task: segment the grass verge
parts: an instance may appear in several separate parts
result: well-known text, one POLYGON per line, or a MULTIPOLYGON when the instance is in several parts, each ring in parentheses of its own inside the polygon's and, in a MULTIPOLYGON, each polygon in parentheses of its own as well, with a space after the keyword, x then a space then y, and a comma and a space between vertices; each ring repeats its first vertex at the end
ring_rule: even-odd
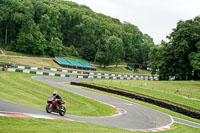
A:
POLYGON ((83 81, 83 82, 91 84, 91 83, 98 86, 114 87, 119 88, 130 91, 142 94, 160 99, 166 100, 179 104, 187 106, 200 110, 200 98, 199 100, 200 93, 200 89, 198 85, 198 81, 196 84, 195 82, 193 86, 190 86, 191 82, 190 84, 191 81, 167 81, 156 81, 158 82, 152 81, 144 81, 124 80, 97 80, 93 81, 83 81), (175 93, 176 89, 173 88, 182 88, 183 92, 189 90, 194 92, 195 93, 193 98, 188 98, 183 95, 174 95, 176 94, 172 93, 174 91, 175 93), (143 84, 154 84, 154 87, 157 86, 157 88, 153 88, 153 89, 148 88, 143 84), (163 87, 167 87, 164 89, 170 90, 170 92, 163 92, 162 90, 163 87), (138 84, 140 84, 140 88, 139 86, 138 84))
POLYGON ((131 131, 124 130, 112 127, 95 125, 96 124, 92 124, 77 122, 70 122, 59 120, 40 119, 22 118, 14 118, 4 117, 0 117, 0 132, 3 133, 37 133, 35 132, 42 133, 47 133, 45 132, 52 133, 96 133, 131 133, 131 131))
MULTIPOLYGON (((79 86, 77 86, 77 87, 88 90, 104 94, 113 96, 123 99, 127 100, 131 102, 145 106, 161 112, 168 114, 172 116, 180 118, 194 122, 199 123, 200 123, 200 120, 189 117, 176 112, 174 112, 170 110, 156 106, 152 104, 151 104, 141 101, 129 98, 122 96, 117 95, 105 92, 103 92, 101 91, 88 88, 79 86)), ((65 83, 66 85, 70 85, 69 83, 65 83)))
POLYGON ((60 95, 61 95, 63 100, 67 100, 65 105, 67 109, 67 114, 85 116, 109 116, 114 114, 115 110, 111 107, 100 103, 91 99, 86 98, 66 91, 62 89, 54 87, 44 83, 35 80, 30 77, 35 75, 19 73, 11 72, 0 72, 0 95, 1 95, 0 99, 20 104, 41 109, 45 109, 46 102, 47 100, 52 94, 54 90, 57 90, 60 95))
POLYGON ((0 57, 0 62, 6 64, 11 64, 26 65, 31 66, 44 67, 44 66, 56 68, 62 68, 57 64, 50 58, 41 58, 27 57, 23 58, 25 57, 17 57, 19 56, 14 57, 10 57, 8 57, 4 56, 0 57))
MULTIPOLYGON (((103 126, 92 124, 77 122, 70 122, 59 120, 40 119, 22 118, 14 118, 4 117, 0 117, 0 129, 1 133, 28 133, 33 133, 37 132, 44 133, 48 132, 49 133, 62 133, 66 132, 75 133, 142 133, 140 132, 136 132, 120 129, 112 127, 104 126, 103 126)), ((191 127, 176 123, 174 123, 171 127, 171 129, 169 130, 158 132, 159 133, 185 133, 199 133, 200 129, 191 127)))
MULTIPOLYGON (((32 57, 36 57, 36 55, 25 53, 18 52, 10 51, 5 51, 6 56, 7 55, 20 56, 32 57)), ((37 55, 37 57, 51 57, 48 55, 37 55)))
MULTIPOLYGON (((4 52, 7 54, 5 55, 19 56, 33 57, 39 57, 50 58, 54 58, 52 56, 48 55, 37 55, 24 53, 18 52, 8 51, 4 52)), ((80 60, 87 61, 79 57, 73 56, 68 55, 68 56, 63 57, 66 58, 78 60, 80 60)))

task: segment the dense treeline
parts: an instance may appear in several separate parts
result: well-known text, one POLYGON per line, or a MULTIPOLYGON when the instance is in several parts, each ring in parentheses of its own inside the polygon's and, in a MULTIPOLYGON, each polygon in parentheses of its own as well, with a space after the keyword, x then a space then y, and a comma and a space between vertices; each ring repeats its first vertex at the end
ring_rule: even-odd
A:
POLYGON ((166 42, 162 41, 160 45, 154 45, 152 38, 146 34, 143 34, 135 25, 125 22, 123 23, 118 20, 102 14, 93 12, 91 9, 86 6, 77 4, 73 2, 61 0, 0 0, 0 47, 3 47, 9 50, 40 55, 47 54, 53 56, 63 56, 70 55, 84 58, 89 61, 97 62, 104 65, 117 64, 123 60, 124 61, 141 65, 148 65, 152 70, 154 75, 158 69, 159 79, 168 79, 175 76, 176 79, 198 79, 200 74, 200 18, 199 16, 191 20, 179 21, 176 28, 173 31, 168 37, 170 41, 166 42))
POLYGON ((69 55, 78 56, 90 61, 94 61, 104 65, 117 64, 123 60, 127 62, 137 63, 143 65, 147 65, 148 58, 148 54, 151 48, 154 47, 153 39, 146 34, 144 34, 135 26, 126 22, 122 23, 118 20, 102 14, 96 13, 86 6, 77 4, 73 2, 61 0, 0 0, 0 44, 4 46, 7 49, 15 51, 36 54, 47 54, 53 56, 62 56, 69 55))
POLYGON ((150 52, 149 57, 149 65, 153 70, 154 74, 156 70, 160 70, 158 72, 160 79, 169 79, 169 77, 174 77, 179 80, 196 79, 200 79, 200 16, 198 16, 191 20, 181 21, 177 22, 177 26, 173 31, 168 37, 170 41, 166 42, 162 41, 161 45, 153 47, 150 52))

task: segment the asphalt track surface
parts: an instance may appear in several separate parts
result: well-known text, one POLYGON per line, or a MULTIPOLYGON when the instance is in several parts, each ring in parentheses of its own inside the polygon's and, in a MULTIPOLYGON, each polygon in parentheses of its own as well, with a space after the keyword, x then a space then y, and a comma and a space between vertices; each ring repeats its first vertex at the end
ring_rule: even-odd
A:
MULTIPOLYGON (((65 118, 83 122, 92 123, 102 125, 111 126, 124 129, 133 130, 143 130, 159 128, 161 127, 168 126, 173 123, 174 119, 180 123, 185 123, 188 125, 194 124, 191 126, 199 127, 200 128, 199 124, 188 122, 190 121, 184 121, 181 119, 175 118, 173 119, 172 117, 168 115, 163 113, 131 102, 115 97, 99 93, 78 88, 78 87, 67 86, 61 83, 65 82, 69 82, 73 81, 74 82, 83 80, 84 79, 70 78, 66 78, 48 77, 42 76, 40 77, 32 77, 32 78, 37 80, 68 91, 74 93, 105 103, 113 105, 123 110, 123 114, 114 116, 104 117, 86 117, 80 116, 66 115, 64 116, 65 118)), ((13 112, 26 113, 44 115, 60 117, 58 114, 48 114, 43 110, 33 108, 13 103, 0 100, 0 111, 7 112, 13 112)))

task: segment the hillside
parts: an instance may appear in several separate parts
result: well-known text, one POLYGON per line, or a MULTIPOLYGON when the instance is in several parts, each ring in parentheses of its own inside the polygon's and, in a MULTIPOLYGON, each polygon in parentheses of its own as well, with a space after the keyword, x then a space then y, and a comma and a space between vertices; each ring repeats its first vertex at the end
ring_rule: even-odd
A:
MULTIPOLYGON (((2 64, 6 64, 27 66, 44 67, 58 68, 62 68, 62 69, 64 68, 58 65, 58 64, 54 62, 52 57, 44 56, 39 57, 31 54, 18 53, 18 52, 5 51, 5 54, 7 55, 2 55, 0 52, 0 65, 2 64)), ((96 67, 97 71, 113 72, 124 73, 142 74, 150 74, 150 71, 140 70, 139 70, 135 72, 130 71, 126 69, 126 64, 122 65, 118 65, 118 67, 114 66, 116 65, 107 66, 106 68, 102 67, 101 68, 98 64, 94 64, 96 67)), ((71 56, 70 56, 65 57, 65 58, 84 61, 86 60, 79 58, 71 56)), ((90 61, 89 63, 91 63, 90 61)))
POLYGON ((3 14, 0 18, 0 47, 3 47, 8 50, 20 52, 28 54, 33 54, 37 56, 45 55, 52 56, 73 56, 82 58, 88 61, 98 62, 99 63, 106 66, 112 64, 117 64, 122 61, 136 63, 143 65, 146 65, 148 60, 148 55, 150 48, 154 46, 153 39, 149 36, 141 32, 138 27, 127 22, 122 23, 117 19, 98 13, 93 12, 90 8, 84 5, 79 5, 73 2, 61 0, 10 0, 8 1, 2 1, 0 7, 0 13, 3 14))

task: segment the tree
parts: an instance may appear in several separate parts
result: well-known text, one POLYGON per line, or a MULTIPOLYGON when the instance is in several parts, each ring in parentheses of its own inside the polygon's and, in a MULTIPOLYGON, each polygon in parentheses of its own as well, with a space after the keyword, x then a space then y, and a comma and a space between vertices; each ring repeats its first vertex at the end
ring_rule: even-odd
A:
POLYGON ((175 76, 175 78, 179 80, 188 79, 198 79, 200 74, 199 66, 200 62, 199 48, 200 42, 200 17, 196 17, 195 19, 183 21, 178 21, 177 26, 173 31, 168 37, 170 40, 168 43, 164 42, 161 43, 161 46, 155 56, 158 60, 157 61, 153 60, 153 55, 152 51, 150 52, 149 61, 149 65, 153 66, 154 68, 158 68, 159 70, 158 74, 160 79, 168 79, 170 75, 171 76, 175 76), (155 61, 155 66, 152 65, 155 61))
POLYGON ((104 64, 104 68, 106 64, 105 60, 106 62, 106 56, 104 52, 102 51, 98 51, 96 54, 96 62, 97 60, 100 64, 100 67, 103 63, 104 64))
POLYGON ((47 50, 48 48, 48 51, 49 55, 53 56, 57 56, 61 55, 62 49, 62 45, 63 47, 62 42, 59 38, 52 38, 51 42, 50 40, 50 45, 49 43, 47 50))
POLYGON ((106 60, 104 64, 104 65, 108 65, 114 63, 117 65, 121 60, 124 56, 124 52, 123 43, 121 39, 115 36, 110 36, 112 37, 109 37, 107 41, 105 46, 106 54, 106 60))
POLYGON ((196 45, 197 51, 195 52, 190 53, 189 56, 190 63, 193 68, 194 74, 194 79, 198 79, 200 76, 200 43, 199 41, 196 45))
POLYGON ((158 69, 159 64, 161 59, 160 52, 160 47, 161 46, 157 45, 153 47, 151 47, 148 57, 149 58, 148 63, 148 67, 152 68, 151 69, 152 75, 155 75, 158 69))
POLYGON ((15 10, 18 4, 19 4, 18 1, 12 0, 3 0, 2 2, 1 0, 0 9, 0 20, 3 32, 4 33, 0 33, 4 36, 1 37, 4 37, 4 44, 7 44, 9 39, 8 36, 9 38, 9 32, 10 34, 11 30, 14 30, 11 27, 11 26, 13 22, 13 13, 15 13, 15 10))
POLYGON ((149 58, 148 55, 149 57, 150 50, 153 46, 154 48, 154 44, 153 40, 149 35, 145 34, 143 36, 143 40, 142 38, 143 42, 141 45, 141 53, 142 53, 141 57, 142 59, 143 65, 147 66, 149 58))
POLYGON ((39 28, 40 27, 35 25, 37 24, 33 24, 32 26, 32 30, 31 30, 27 32, 23 31, 23 30, 19 33, 16 46, 16 49, 19 51, 27 53, 37 54, 41 55, 45 53, 44 52, 46 48, 46 42, 42 33, 40 32, 39 28))
POLYGON ((175 68, 176 68, 175 76, 179 79, 188 79, 192 77, 192 71, 196 71, 190 62, 194 62, 189 60, 191 60, 190 55, 192 56, 193 55, 194 57, 194 54, 191 55, 191 53, 195 52, 199 52, 197 50, 197 45, 200 40, 200 21, 199 17, 196 17, 196 18, 192 20, 180 21, 178 22, 177 26, 172 33, 171 33, 169 38, 171 39, 170 43, 171 42, 173 46, 172 49, 174 49, 174 56, 176 64, 175 68))
POLYGON ((143 59, 142 57, 144 52, 142 50, 141 46, 143 42, 142 39, 143 39, 143 35, 136 26, 132 25, 132 24, 125 22, 122 26, 121 38, 123 41, 124 46, 125 50, 125 60, 130 63, 134 63, 143 64, 143 59))
POLYGON ((97 61, 101 64, 107 65, 112 64, 118 64, 122 60, 141 64, 145 64, 148 59, 146 56, 149 52, 149 45, 151 39, 142 34, 142 32, 134 25, 126 22, 122 23, 117 19, 98 13, 93 12, 88 6, 80 5, 74 2, 61 0, 3 0, 0 5, 0 44, 6 44, 6 48, 10 50, 23 52, 40 55, 44 54, 48 54, 52 56, 61 55, 72 55, 79 56, 90 61, 97 61))
POLYGON ((97 40, 97 38, 95 34, 97 27, 96 28, 96 23, 97 23, 95 19, 92 18, 85 15, 83 15, 82 18, 82 20, 79 26, 81 34, 81 38, 80 39, 82 46, 80 49, 80 55, 87 60, 92 61, 93 61, 96 53, 95 40, 97 40))

